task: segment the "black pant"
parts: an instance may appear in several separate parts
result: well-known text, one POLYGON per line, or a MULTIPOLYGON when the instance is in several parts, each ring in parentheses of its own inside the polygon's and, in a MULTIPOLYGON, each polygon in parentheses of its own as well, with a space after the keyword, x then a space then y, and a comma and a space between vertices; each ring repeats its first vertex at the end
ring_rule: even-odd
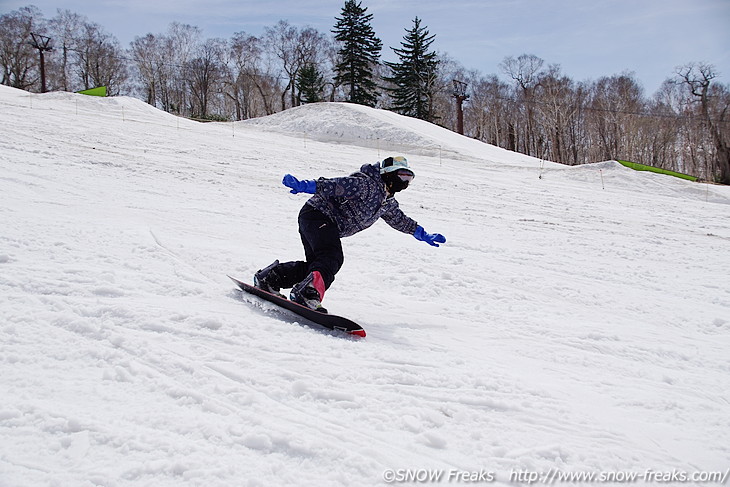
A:
POLYGON ((344 262, 344 256, 337 226, 334 222, 320 211, 305 203, 299 214, 298 221, 300 234, 305 253, 306 262, 300 261, 286 262, 279 265, 276 270, 281 279, 281 288, 290 288, 307 277, 310 272, 319 271, 324 281, 326 289, 330 287, 344 262))

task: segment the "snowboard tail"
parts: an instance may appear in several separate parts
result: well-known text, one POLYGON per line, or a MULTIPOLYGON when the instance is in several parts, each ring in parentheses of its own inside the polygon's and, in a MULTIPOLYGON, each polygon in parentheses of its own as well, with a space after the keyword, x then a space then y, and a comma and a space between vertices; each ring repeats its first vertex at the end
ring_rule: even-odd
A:
POLYGON ((280 296, 273 294, 229 276, 228 276, 242 291, 256 296, 290 311, 307 320, 331 330, 344 332, 353 335, 362 337, 366 336, 365 330, 359 325, 353 321, 343 317, 327 313, 319 312, 306 307, 280 296))

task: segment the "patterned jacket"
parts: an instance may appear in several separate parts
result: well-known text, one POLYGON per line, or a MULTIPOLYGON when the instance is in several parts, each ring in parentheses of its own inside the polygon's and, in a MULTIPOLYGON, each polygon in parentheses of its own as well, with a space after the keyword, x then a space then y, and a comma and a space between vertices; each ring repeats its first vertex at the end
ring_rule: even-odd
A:
POLYGON ((380 164, 364 164, 359 170, 347 177, 331 178, 321 178, 317 180, 317 191, 306 203, 325 214, 337 224, 341 238, 350 236, 371 226, 380 218, 395 229, 408 234, 413 234, 418 226, 417 222, 405 215, 394 197, 388 197, 385 185, 380 175, 380 164))

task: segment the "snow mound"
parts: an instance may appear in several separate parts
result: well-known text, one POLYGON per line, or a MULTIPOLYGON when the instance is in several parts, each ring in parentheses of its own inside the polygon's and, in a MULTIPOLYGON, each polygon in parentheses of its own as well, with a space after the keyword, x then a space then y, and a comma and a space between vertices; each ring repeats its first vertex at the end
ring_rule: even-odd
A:
POLYGON ((407 130, 377 114, 382 111, 362 106, 345 103, 316 103, 297 107, 265 117, 244 121, 243 124, 259 126, 264 129, 299 136, 304 135, 312 139, 329 142, 335 141, 347 144, 370 145, 379 141, 385 146, 396 144, 404 146, 419 147, 430 152, 438 148, 437 144, 427 136, 412 130, 407 130))
MULTIPOLYGON (((326 102, 310 104, 293 108, 268 116, 239 122, 244 125, 258 127, 265 130, 330 143, 334 142, 343 144, 394 151, 399 150, 406 153, 433 156, 445 156, 467 159, 505 163, 505 159, 514 159, 511 152, 456 133, 446 128, 421 120, 401 115, 387 110, 377 109, 355 104, 326 102)), ((539 159, 527 156, 519 155, 516 160, 517 164, 536 166, 540 163, 539 159)))
POLYGON ((63 112, 76 115, 87 114, 109 119, 109 118, 148 123, 163 123, 169 126, 185 125, 189 126, 197 123, 192 121, 166 112, 148 104, 136 98, 126 96, 106 97, 100 97, 68 92, 31 93, 13 88, 3 87, 3 105, 40 110, 63 112))

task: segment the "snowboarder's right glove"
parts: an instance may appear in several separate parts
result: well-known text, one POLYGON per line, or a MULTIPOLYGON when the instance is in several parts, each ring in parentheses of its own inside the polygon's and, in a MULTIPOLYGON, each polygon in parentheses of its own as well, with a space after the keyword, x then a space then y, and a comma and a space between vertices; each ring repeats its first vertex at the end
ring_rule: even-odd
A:
POLYGON ((311 194, 315 194, 317 189, 315 180, 305 180, 301 181, 297 179, 297 178, 290 174, 286 174, 283 178, 283 184, 291 189, 290 193, 295 194, 303 192, 311 194))
POLYGON ((426 233, 425 229, 419 225, 414 233, 414 237, 420 241, 423 241, 435 247, 439 247, 438 243, 444 243, 447 241, 443 235, 437 233, 431 234, 426 233))

